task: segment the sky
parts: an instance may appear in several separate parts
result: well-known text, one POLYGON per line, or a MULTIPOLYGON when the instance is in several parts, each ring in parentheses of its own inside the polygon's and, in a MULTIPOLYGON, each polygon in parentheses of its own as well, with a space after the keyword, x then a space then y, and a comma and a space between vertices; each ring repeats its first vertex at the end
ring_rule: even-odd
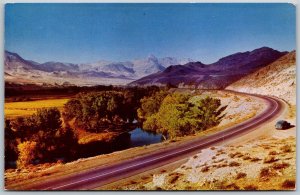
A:
POLYGON ((211 63, 216 61, 220 58, 238 52, 249 51, 260 47, 267 46, 282 51, 290 51, 296 49, 296 10, 294 5, 285 3, 281 4, 270 3, 266 4, 228 4, 197 4, 193 3, 179 4, 43 4, 5 4, 5 49, 17 53, 24 58, 42 63, 49 61, 80 63, 93 62, 101 60, 122 61, 145 58, 151 54, 160 57, 190 58, 205 63, 211 63))

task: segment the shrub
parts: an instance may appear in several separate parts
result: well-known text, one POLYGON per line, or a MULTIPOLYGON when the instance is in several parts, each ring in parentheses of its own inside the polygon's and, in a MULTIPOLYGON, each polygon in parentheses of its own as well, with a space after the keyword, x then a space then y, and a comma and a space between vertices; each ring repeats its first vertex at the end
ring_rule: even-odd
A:
POLYGON ((256 162, 261 160, 263 160, 257 157, 254 157, 253 159, 252 157, 250 161, 252 162, 256 162))
POLYGON ((278 161, 278 159, 277 159, 273 156, 267 156, 264 160, 263 162, 266 163, 270 163, 278 161))
POLYGON ((252 159, 251 158, 251 157, 247 155, 248 156, 245 156, 241 159, 246 160, 252 159))
POLYGON ((265 167, 261 169, 260 172, 260 176, 261 180, 266 181, 270 179, 270 177, 276 176, 276 173, 273 171, 268 167, 265 167))
POLYGON ((226 185, 225 189, 228 190, 238 190, 241 188, 234 183, 232 183, 227 185, 226 185))
POLYGON ((237 161, 233 161, 229 163, 229 166, 232 167, 236 166, 240 166, 240 163, 236 162, 237 161))
POLYGON ((236 179, 239 179, 244 178, 248 175, 246 173, 240 172, 236 175, 236 179))
POLYGON ((209 166, 206 166, 202 168, 201 171, 202 172, 208 172, 209 170, 209 166))
POLYGON ((279 154, 275 151, 271 151, 270 150, 269 155, 276 155, 279 154))
POLYGON ((284 169, 290 166, 290 164, 288 163, 283 162, 281 163, 274 163, 272 166, 272 168, 277 170, 284 169))
POLYGON ((236 153, 231 153, 228 155, 231 159, 232 158, 238 157, 238 158, 243 156, 244 155, 240 152, 234 152, 236 153))
POLYGON ((245 190, 253 191, 258 189, 259 188, 255 185, 251 184, 244 187, 245 190))
POLYGON ((285 145, 281 147, 280 150, 285 153, 289 153, 292 152, 292 146, 290 145, 285 145))
POLYGON ((295 189, 295 180, 286 179, 282 184, 282 187, 286 189, 295 189))
POLYGON ((174 175, 170 176, 170 177, 168 181, 171 185, 172 184, 176 182, 179 178, 179 175, 174 175))

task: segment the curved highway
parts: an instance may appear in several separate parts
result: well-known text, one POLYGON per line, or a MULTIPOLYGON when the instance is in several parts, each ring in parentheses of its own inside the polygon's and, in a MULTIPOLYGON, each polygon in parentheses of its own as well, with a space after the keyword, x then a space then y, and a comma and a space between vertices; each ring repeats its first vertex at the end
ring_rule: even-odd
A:
POLYGON ((280 114, 284 107, 282 102, 274 98, 266 96, 254 95, 243 93, 232 92, 234 93, 248 95, 263 99, 267 103, 267 108, 261 113, 255 117, 244 122, 223 130, 217 133, 211 135, 193 139, 184 143, 179 146, 171 146, 151 154, 147 154, 130 160, 124 160, 124 161, 90 170, 76 174, 67 176, 54 180, 44 181, 41 183, 34 186, 30 186, 30 190, 82 190, 93 189, 134 175, 183 159, 200 152, 200 150, 227 140, 233 139, 254 130, 259 126, 272 120, 280 114))

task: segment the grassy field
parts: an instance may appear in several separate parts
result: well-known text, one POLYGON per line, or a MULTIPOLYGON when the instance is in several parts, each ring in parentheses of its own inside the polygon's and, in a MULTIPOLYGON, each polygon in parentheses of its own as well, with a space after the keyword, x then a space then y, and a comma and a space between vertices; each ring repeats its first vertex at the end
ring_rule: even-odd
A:
POLYGON ((61 99, 55 99, 39 100, 33 101, 15 102, 11 102, 5 103, 5 111, 4 109, 5 114, 5 118, 12 118, 20 116, 27 116, 31 115, 37 111, 37 109, 41 108, 45 108, 56 107, 61 110, 64 105, 69 99, 70 98, 63 98, 61 99))

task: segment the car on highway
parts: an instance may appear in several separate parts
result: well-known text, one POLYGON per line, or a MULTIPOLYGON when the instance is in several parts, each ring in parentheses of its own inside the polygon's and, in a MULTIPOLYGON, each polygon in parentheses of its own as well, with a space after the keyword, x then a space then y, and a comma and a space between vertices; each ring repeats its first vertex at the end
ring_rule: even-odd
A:
POLYGON ((277 122, 275 126, 276 129, 279 130, 283 130, 287 129, 291 127, 291 124, 288 122, 284 120, 281 120, 277 122))

